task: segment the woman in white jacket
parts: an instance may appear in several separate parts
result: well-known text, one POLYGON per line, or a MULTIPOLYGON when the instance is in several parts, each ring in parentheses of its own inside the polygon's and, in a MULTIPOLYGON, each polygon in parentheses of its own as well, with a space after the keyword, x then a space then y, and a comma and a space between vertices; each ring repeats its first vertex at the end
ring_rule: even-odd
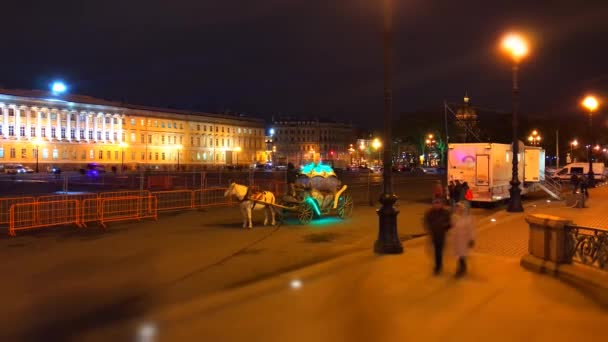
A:
POLYGON ((456 273, 456 277, 462 277, 466 272, 466 258, 470 249, 473 247, 474 241, 474 226, 472 217, 468 213, 464 204, 461 202, 456 205, 452 218, 452 231, 454 250, 455 254, 458 259, 458 268, 456 273))

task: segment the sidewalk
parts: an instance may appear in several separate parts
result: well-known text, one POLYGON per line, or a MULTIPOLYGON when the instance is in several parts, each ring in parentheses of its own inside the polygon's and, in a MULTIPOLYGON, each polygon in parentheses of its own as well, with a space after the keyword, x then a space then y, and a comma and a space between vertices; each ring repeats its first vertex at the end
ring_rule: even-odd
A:
POLYGON ((393 256, 375 256, 369 251, 360 252, 224 292, 211 297, 197 299, 150 314, 128 330, 109 328, 105 333, 97 332, 88 336, 91 340, 133 338, 143 322, 157 328, 160 341, 197 340, 222 341, 391 341, 444 340, 540 341, 599 340, 606 337, 605 324, 608 320, 608 312, 579 291, 553 278, 526 271, 519 264, 519 259, 527 250, 527 225, 524 220, 526 214, 545 213, 567 217, 580 224, 602 223, 608 204, 608 187, 592 189, 589 209, 565 209, 562 203, 539 203, 528 205, 525 213, 514 214, 502 212, 478 222, 477 246, 470 258, 470 273, 466 278, 457 280, 452 277, 456 264, 448 243, 445 274, 433 277, 430 250, 426 239, 411 240, 404 243, 405 253, 393 256))

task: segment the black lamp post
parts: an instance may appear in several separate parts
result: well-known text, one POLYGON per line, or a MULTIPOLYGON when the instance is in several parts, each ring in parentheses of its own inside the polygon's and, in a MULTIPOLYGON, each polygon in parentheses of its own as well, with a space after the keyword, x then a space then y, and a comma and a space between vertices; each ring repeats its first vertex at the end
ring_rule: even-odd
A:
POLYGON ((519 151, 518 128, 518 107, 519 103, 518 70, 520 60, 527 55, 528 49, 526 41, 518 35, 514 34, 510 34, 504 38, 502 46, 511 56, 513 60, 512 71, 512 98, 513 102, 512 125, 512 178, 510 182, 511 187, 509 191, 510 193, 510 198, 507 210, 509 212, 523 212, 523 206, 521 200, 521 195, 520 182, 518 178, 518 157, 519 151))
POLYGON ((383 27, 384 45, 384 135, 385 145, 383 159, 384 164, 383 175, 383 192, 380 198, 381 207, 377 211, 379 218, 379 230, 378 237, 374 245, 374 252, 381 254, 398 254, 403 252, 403 247, 399 239, 397 229, 397 216, 399 212, 394 206, 397 200, 397 196, 393 193, 392 174, 392 130, 391 126, 392 116, 392 61, 393 45, 392 38, 393 34, 392 15, 392 0, 384 0, 384 23, 383 27))
POLYGON ((39 173, 39 143, 36 143, 36 168, 35 172, 38 173, 39 173))
POLYGON ((588 176, 588 187, 594 187, 595 183, 593 167, 592 158, 592 147, 594 138, 593 133, 592 117, 593 113, 598 107, 598 103, 597 99, 593 96, 588 96, 583 100, 582 104, 589 112, 589 142, 587 150, 587 156, 589 165, 588 176))

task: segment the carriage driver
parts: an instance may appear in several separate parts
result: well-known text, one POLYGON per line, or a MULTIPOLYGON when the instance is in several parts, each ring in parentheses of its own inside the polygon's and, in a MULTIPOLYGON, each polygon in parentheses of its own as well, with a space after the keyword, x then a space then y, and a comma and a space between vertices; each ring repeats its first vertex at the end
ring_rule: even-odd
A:
POLYGON ((287 181, 287 193, 289 196, 296 197, 295 184, 298 178, 299 173, 297 169, 294 167, 293 163, 289 162, 287 168, 287 173, 286 177, 287 181))

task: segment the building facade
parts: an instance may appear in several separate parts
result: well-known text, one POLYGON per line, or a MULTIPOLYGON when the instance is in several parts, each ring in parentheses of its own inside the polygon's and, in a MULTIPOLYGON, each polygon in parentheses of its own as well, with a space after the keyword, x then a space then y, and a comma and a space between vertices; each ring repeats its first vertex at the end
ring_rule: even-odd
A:
POLYGON ((470 99, 467 94, 465 94, 462 105, 457 110, 456 115, 456 120, 455 124, 457 131, 453 140, 456 142, 474 142, 478 141, 479 133, 477 110, 470 104, 470 99))
POLYGON ((280 119, 273 122, 270 132, 273 132, 271 139, 272 145, 271 149, 274 162, 280 165, 290 162, 299 165, 313 160, 315 155, 326 161, 350 160, 352 152, 348 149, 355 141, 354 127, 350 124, 326 121, 314 120, 280 119))
POLYGON ((180 169, 199 169, 210 166, 249 164, 265 158, 264 134, 264 122, 259 119, 146 107, 107 101, 85 96, 72 95, 56 96, 43 91, 7 90, 0 89, 0 165, 17 164, 33 167, 40 163, 40 172, 53 165, 68 169, 79 169, 91 163, 133 170, 143 168, 171 170, 180 169))

